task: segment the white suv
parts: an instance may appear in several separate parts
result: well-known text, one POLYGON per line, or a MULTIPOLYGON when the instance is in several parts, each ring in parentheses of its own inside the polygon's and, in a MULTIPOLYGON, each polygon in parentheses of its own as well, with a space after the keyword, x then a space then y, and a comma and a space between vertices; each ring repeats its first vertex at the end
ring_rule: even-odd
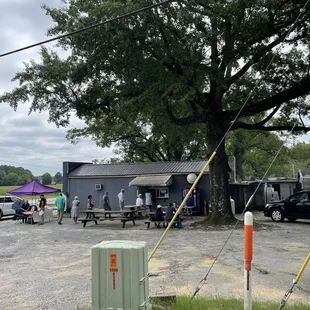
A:
POLYGON ((13 205, 17 202, 18 203, 22 203, 22 201, 19 197, 11 196, 0 196, 0 218, 1 220, 2 216, 10 216, 15 215, 15 209, 13 209, 13 205))

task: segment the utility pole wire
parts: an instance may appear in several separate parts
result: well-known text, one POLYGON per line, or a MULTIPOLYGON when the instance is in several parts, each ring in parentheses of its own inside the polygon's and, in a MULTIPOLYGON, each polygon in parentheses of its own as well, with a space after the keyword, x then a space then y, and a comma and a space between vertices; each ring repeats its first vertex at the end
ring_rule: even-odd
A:
POLYGON ((49 39, 32 44, 21 48, 17 49, 1 54, 0 53, 0 58, 13 54, 26 50, 58 40, 67 37, 82 33, 87 31, 110 23, 119 20, 150 10, 157 7, 166 5, 173 2, 176 2, 176 0, 166 0, 161 2, 150 5, 134 11, 115 17, 102 22, 91 25, 77 30, 69 33, 65 34, 49 39))

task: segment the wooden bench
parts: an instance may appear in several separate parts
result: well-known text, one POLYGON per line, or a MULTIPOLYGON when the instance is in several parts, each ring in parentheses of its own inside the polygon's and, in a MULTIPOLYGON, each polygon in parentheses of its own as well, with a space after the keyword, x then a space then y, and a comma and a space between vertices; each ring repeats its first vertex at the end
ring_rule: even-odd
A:
POLYGON ((160 223, 163 223, 163 228, 167 227, 166 226, 166 222, 165 220, 159 221, 151 220, 147 220, 149 221, 145 221, 145 225, 146 223, 147 225, 148 230, 150 228, 150 224, 153 223, 154 223, 154 224, 157 228, 161 228, 159 226, 160 223))
POLYGON ((78 219, 79 222, 80 220, 83 224, 83 227, 85 227, 88 221, 89 222, 94 221, 97 226, 98 224, 98 218, 85 218, 83 219, 78 219))
POLYGON ((112 221, 119 220, 121 221, 123 225, 122 227, 124 228, 126 224, 127 221, 132 221, 134 226, 135 224, 135 218, 129 217, 113 217, 109 218, 101 217, 96 217, 94 218, 82 218, 77 220, 81 222, 82 222, 84 227, 86 226, 87 222, 91 222, 91 221, 95 222, 96 225, 98 225, 98 221, 105 221, 107 220, 112 221))
POLYGON ((123 224, 123 228, 125 227, 126 223, 126 222, 131 221, 132 221, 133 225, 137 225, 135 223, 135 218, 133 217, 110 217, 106 218, 100 218, 100 221, 108 220, 111 221, 120 220, 123 224))
MULTIPOLYGON (((168 226, 170 222, 168 222, 165 220, 160 221, 152 220, 147 220, 149 221, 145 221, 145 225, 146 224, 148 229, 150 228, 150 224, 153 223, 154 223, 154 224, 157 228, 161 228, 159 226, 160 223, 163 223, 163 228, 169 227, 168 226)), ((176 225, 177 224, 177 220, 175 221, 174 221, 173 225, 176 225)))

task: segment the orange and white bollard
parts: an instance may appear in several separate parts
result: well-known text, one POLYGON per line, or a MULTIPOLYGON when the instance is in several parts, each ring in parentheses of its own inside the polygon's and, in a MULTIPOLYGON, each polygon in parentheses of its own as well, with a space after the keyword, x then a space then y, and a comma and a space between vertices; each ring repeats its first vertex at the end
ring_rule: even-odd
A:
POLYGON ((253 214, 250 212, 246 212, 244 216, 244 310, 252 310, 252 279, 251 274, 253 254, 253 214))

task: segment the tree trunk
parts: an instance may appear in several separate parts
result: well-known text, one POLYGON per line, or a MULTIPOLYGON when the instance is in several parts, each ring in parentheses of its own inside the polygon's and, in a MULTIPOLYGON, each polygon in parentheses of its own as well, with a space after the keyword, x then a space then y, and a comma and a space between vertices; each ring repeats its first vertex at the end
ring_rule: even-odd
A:
MULTIPOLYGON (((210 165, 211 196, 211 204, 210 213, 205 222, 212 224, 226 224, 235 221, 235 217, 233 216, 230 203, 229 186, 229 180, 228 182, 229 175, 229 171, 228 158, 226 154, 225 147, 225 141, 223 141, 218 150, 210 165)), ((225 133, 220 127, 220 125, 212 122, 209 126, 208 138, 209 146, 210 151, 213 152, 219 144, 225 133)))

